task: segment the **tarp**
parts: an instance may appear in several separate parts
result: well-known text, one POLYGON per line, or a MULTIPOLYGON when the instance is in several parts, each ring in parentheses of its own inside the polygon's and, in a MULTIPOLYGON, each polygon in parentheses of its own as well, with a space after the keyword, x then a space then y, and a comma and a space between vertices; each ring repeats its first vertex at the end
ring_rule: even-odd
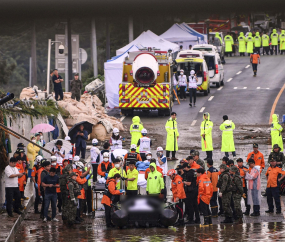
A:
POLYGON ((193 36, 196 36, 199 40, 199 44, 207 44, 207 35, 202 34, 198 32, 192 28, 184 22, 185 23, 180 24, 179 26, 184 30, 188 32, 193 36))
POLYGON ((110 108, 118 107, 119 105, 119 85, 122 81, 123 63, 125 58, 128 54, 128 52, 138 51, 141 46, 133 45, 132 45, 123 53, 117 56, 116 56, 104 63, 104 69, 105 85, 106 95, 108 102, 110 108))
POLYGON ((188 32, 187 31, 182 29, 179 25, 179 24, 176 23, 170 27, 167 31, 160 35, 160 37, 166 40, 173 42, 194 41, 197 41, 197 37, 192 35, 188 32))
POLYGON ((174 52, 179 50, 179 46, 175 44, 163 39, 152 32, 148 30, 148 31, 145 32, 145 31, 134 40, 132 42, 118 50, 116 52, 117 55, 121 55, 122 54, 133 45, 147 47, 154 47, 159 49, 162 51, 167 51, 170 49, 174 52))
POLYGON ((198 37, 193 35, 184 29, 180 28, 182 27, 178 25, 180 24, 175 23, 174 25, 161 35, 159 36, 164 39, 172 42, 183 46, 183 49, 188 49, 190 44, 191 46, 198 44, 198 37))

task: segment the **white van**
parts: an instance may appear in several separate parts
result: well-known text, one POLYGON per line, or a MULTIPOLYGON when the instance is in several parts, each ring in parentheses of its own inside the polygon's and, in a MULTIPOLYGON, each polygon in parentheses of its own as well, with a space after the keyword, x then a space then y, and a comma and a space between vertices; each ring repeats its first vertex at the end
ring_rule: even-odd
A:
POLYGON ((216 84, 216 87, 219 87, 224 85, 224 70, 223 66, 219 53, 215 52, 209 52, 204 54, 204 58, 207 64, 209 73, 210 81, 210 83, 216 84))
POLYGON ((177 55, 176 59, 187 58, 202 58, 203 60, 203 53, 201 51, 193 50, 182 50, 184 51, 180 51, 177 55))

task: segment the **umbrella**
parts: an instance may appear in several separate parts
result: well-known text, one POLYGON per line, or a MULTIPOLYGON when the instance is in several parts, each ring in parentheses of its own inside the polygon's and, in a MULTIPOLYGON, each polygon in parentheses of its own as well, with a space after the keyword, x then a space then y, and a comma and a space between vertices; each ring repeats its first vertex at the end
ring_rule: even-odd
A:
POLYGON ((29 132, 32 133, 36 133, 40 132, 44 133, 53 131, 56 128, 54 127, 53 126, 49 124, 43 123, 44 124, 39 124, 33 127, 33 129, 29 132))
POLYGON ((93 124, 89 123, 91 122, 85 121, 81 121, 83 122, 80 122, 76 124, 69 130, 68 135, 71 139, 71 142, 74 143, 75 143, 75 139, 74 135, 79 131, 79 127, 82 123, 84 125, 84 129, 89 135, 92 132, 93 124))
MULTIPOLYGON (((55 146, 56 141, 57 143, 57 140, 60 140, 62 141, 63 145, 62 147, 65 151, 65 155, 66 154, 72 149, 72 146, 70 142, 68 141, 62 140, 63 139, 58 139, 50 142, 46 144, 44 148, 48 150, 52 151, 52 150, 55 146)), ((50 157, 50 154, 49 154, 43 150, 43 153, 44 157, 50 157)))

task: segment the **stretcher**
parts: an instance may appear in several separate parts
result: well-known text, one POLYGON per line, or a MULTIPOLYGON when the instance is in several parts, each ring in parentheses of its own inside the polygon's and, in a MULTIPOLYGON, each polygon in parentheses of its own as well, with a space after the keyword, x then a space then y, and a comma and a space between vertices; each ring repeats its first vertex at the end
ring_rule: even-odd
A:
POLYGON ((105 189, 105 183, 99 183, 98 181, 96 182, 91 182, 92 198, 92 214, 94 218, 95 216, 95 210, 98 210, 98 194, 103 194, 103 193, 105 189))

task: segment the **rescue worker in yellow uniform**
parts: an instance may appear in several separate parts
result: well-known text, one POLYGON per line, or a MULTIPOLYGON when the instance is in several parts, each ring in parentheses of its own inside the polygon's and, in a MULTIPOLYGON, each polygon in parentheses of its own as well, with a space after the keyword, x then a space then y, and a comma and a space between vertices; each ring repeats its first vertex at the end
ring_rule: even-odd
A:
POLYGON ((200 131, 201 137, 201 141, 202 151, 206 151, 207 157, 203 160, 212 159, 212 153, 213 149, 212 140, 212 133, 213 123, 214 122, 210 121, 210 114, 206 112, 206 113, 203 114, 203 118, 204 120, 201 124, 200 126, 201 132, 200 131))
POLYGON ((220 38, 219 32, 216 32, 214 40, 215 41, 215 45, 222 46, 222 42, 223 43, 221 36, 220 38))
MULTIPOLYGON (((131 140, 131 144, 133 144, 137 145, 139 139, 142 137, 141 132, 144 127, 143 126, 141 122, 139 117, 137 116, 136 116, 132 118, 132 123, 130 127, 130 133, 132 137, 131 140)), ((137 147, 137 152, 139 152, 139 147, 137 147)))
POLYGON ((262 35, 262 39, 263 55, 265 54, 266 51, 266 55, 269 55, 269 45, 270 39, 269 37, 266 33, 262 35))
POLYGON ((273 29, 273 32, 270 37, 271 37, 271 44, 272 50, 271 55, 272 53, 272 56, 274 51, 276 56, 277 55, 278 49, 278 38, 279 36, 276 30, 277 29, 273 29))
POLYGON ((168 119, 166 123, 165 128, 167 132, 166 149, 166 154, 167 160, 177 160, 177 158, 175 158, 176 151, 178 150, 178 142, 179 134, 177 126, 176 115, 175 111, 171 113, 171 118, 168 119), (172 153, 172 158, 170 158, 170 150, 172 153))
POLYGON ((279 50, 280 48, 280 53, 282 56, 285 51, 285 30, 282 30, 280 35, 279 36, 280 45, 279 50))
POLYGON ((252 33, 248 33, 248 37, 246 38, 247 46, 247 50, 248 56, 253 53, 254 45, 254 38, 252 37, 252 33))
POLYGON ((283 142, 282 133, 281 133, 283 129, 281 125, 279 124, 278 120, 278 116, 275 114, 272 115, 271 133, 271 139, 272 149, 275 144, 278 144, 281 149, 280 151, 283 152, 283 142))
POLYGON ((259 54, 260 55, 261 42, 261 38, 260 37, 259 32, 256 32, 254 39, 255 52, 259 54))
POLYGON ((232 52, 233 50, 232 46, 234 45, 234 42, 232 37, 229 32, 228 32, 226 36, 224 37, 225 47, 225 53, 228 58, 228 53, 231 57, 232 56, 232 52))
POLYGON ((239 50, 240 56, 245 56, 246 48, 246 38, 244 37, 244 33, 242 32, 240 32, 240 34, 238 38, 239 46, 239 50))
POLYGON ((228 116, 224 114, 223 118, 224 122, 220 125, 220 129, 223 133, 222 134, 222 140, 221 151, 224 152, 226 157, 229 157, 229 152, 232 152, 232 154, 234 158, 236 157, 234 140, 233 133, 233 132, 235 128, 235 124, 230 120, 228 120, 228 116))

